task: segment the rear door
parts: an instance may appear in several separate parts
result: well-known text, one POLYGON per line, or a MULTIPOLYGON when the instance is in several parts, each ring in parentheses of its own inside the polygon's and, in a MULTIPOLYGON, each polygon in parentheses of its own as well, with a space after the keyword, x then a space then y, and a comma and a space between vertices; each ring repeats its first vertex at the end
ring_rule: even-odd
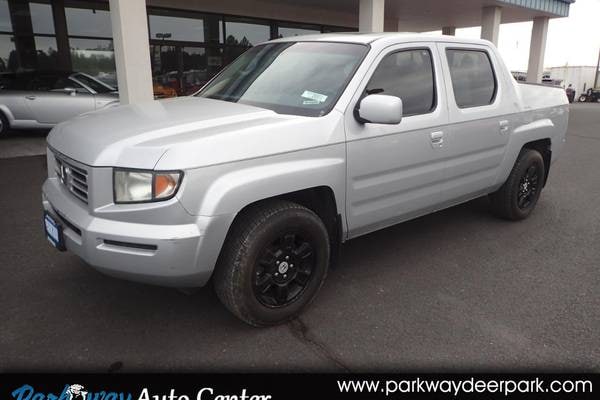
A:
POLYGON ((392 46, 381 52, 375 60, 350 104, 345 116, 347 143, 347 216, 349 235, 352 237, 430 212, 440 201, 445 149, 443 145, 446 125, 448 121, 446 97, 439 57, 434 43, 412 43, 392 46), (376 93, 400 97, 403 101, 404 115, 400 124, 395 125, 359 123, 353 115, 353 110, 364 96, 376 93))
POLYGON ((450 43, 437 43, 442 61, 448 94, 449 117, 452 124, 446 129, 447 137, 445 141, 447 159, 444 181, 442 185, 442 208, 485 194, 495 183, 505 152, 514 121, 515 106, 510 100, 513 94, 508 92, 511 87, 506 80, 503 67, 490 47, 482 45, 450 43))
POLYGON ((93 111, 95 108, 95 102, 94 95, 80 84, 70 79, 65 75, 46 74, 36 77, 33 82, 33 91, 29 93, 25 98, 28 106, 35 120, 42 124, 54 125, 60 122, 67 120, 85 112, 93 111))

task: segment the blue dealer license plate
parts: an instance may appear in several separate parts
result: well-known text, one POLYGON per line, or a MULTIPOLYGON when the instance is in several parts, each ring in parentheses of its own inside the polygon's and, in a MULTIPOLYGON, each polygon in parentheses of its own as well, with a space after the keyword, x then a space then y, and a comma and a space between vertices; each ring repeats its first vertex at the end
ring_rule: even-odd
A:
POLYGON ((46 237, 49 242, 57 249, 63 251, 65 250, 63 234, 61 225, 54 220, 48 213, 44 213, 44 225, 46 237))

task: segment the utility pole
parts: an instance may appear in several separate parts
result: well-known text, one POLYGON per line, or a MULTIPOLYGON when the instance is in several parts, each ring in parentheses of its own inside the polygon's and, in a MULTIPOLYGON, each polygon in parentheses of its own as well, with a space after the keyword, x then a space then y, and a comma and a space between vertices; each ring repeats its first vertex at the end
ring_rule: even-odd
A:
POLYGON ((599 48, 598 60, 595 73, 594 88, 598 88, 598 84, 600 65, 600 50, 599 48))

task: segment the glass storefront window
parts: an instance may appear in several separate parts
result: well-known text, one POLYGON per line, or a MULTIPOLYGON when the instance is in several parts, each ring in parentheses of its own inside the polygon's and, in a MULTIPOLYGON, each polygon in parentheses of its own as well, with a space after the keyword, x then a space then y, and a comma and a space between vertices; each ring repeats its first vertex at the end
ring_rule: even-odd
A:
POLYGON ((8 1, 6 0, 0 0, 0 31, 7 32, 13 32, 8 5, 8 1))
POLYGON ((301 26, 303 27, 285 26, 279 26, 278 33, 279 37, 287 37, 305 35, 316 34, 320 34, 321 32, 320 28, 316 27, 309 27, 301 26))
POLYGON ((115 62, 114 58, 113 45, 111 40, 81 39, 70 38, 71 56, 73 70, 77 72, 83 72, 111 86, 115 87, 117 84, 115 62))
POLYGON ((207 69, 207 62, 206 49, 199 47, 184 47, 181 49, 182 53, 183 68, 182 69, 182 95, 189 95, 196 92, 208 81, 209 77, 207 69))
POLYGON ((330 26, 326 26, 324 27, 323 28, 323 33, 327 33, 344 32, 356 32, 359 30, 355 28, 336 27, 330 26))
POLYGON ((202 19, 197 19, 157 15, 150 15, 149 24, 150 22, 150 35, 151 39, 156 39, 160 40, 164 37, 161 35, 166 35, 165 40, 172 40, 190 41, 199 42, 204 42, 204 23, 202 19))
POLYGON ((152 45, 150 49, 153 83, 155 96, 160 98, 169 97, 173 97, 180 93, 180 89, 178 57, 177 47, 166 45, 152 45))
POLYGON ((0 72, 13 71, 17 69, 17 62, 16 57, 15 44, 12 36, 8 35, 0 35, 0 72))
POLYGON ((67 24, 68 35, 82 36, 103 37, 112 38, 112 33, 110 15, 109 11, 99 9, 65 8, 67 24))
POLYGON ((44 70, 51 70, 55 68, 58 62, 57 59, 57 50, 56 39, 53 37, 48 37, 36 36, 35 39, 36 54, 37 64, 37 69, 44 70))
POLYGON ((50 4, 36 3, 30 3, 29 5, 31 18, 32 22, 33 32, 36 34, 54 34, 55 32, 54 24, 53 19, 52 9, 50 4))
POLYGON ((230 47, 226 47, 224 51, 225 52, 224 57, 224 61, 225 65, 228 65, 248 50, 248 47, 244 47, 232 46, 230 47))
POLYGON ((225 43, 228 45, 234 45, 248 47, 252 46, 270 39, 270 26, 266 24, 260 24, 244 20, 242 21, 226 21, 225 26, 226 39, 225 43))

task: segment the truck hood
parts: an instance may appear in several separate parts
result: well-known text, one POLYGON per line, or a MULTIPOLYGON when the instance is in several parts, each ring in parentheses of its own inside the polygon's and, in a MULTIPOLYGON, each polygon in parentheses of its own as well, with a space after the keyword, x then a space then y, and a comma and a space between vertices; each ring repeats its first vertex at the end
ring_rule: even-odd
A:
POLYGON ((183 97, 139 104, 115 107, 95 112, 84 114, 56 126, 48 136, 48 143, 50 147, 70 158, 91 166, 114 166, 134 168, 153 169, 164 154, 174 147, 182 148, 192 143, 203 148, 202 153, 213 153, 213 157, 198 157, 198 166, 206 165, 207 160, 212 163, 226 161, 226 157, 215 158, 214 154, 215 148, 207 148, 214 140, 215 135, 225 135, 238 130, 258 126, 262 127, 304 117, 285 116, 279 115, 269 110, 241 104, 195 97, 183 97))

